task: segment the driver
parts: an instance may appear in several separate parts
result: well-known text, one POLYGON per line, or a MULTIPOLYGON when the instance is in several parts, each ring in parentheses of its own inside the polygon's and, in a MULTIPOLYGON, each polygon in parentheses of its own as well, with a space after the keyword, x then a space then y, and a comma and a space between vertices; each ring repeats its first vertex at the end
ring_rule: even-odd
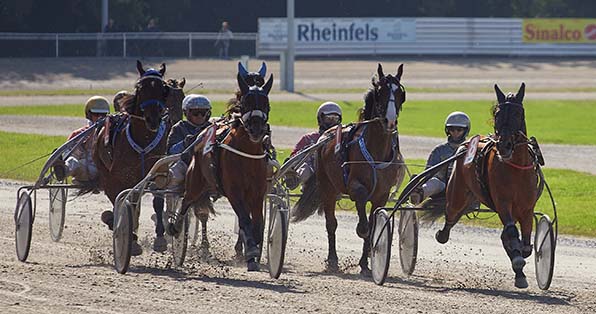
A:
MULTIPOLYGON (((211 124, 209 120, 212 108, 210 100, 206 96, 195 94, 189 94, 183 100, 182 105, 183 113, 187 120, 181 120, 173 126, 167 140, 167 150, 168 154, 176 154, 181 153, 195 141, 197 135, 211 124)), ((183 183, 190 162, 191 154, 183 154, 180 160, 170 167, 171 186, 177 186, 183 183)))
MULTIPOLYGON (((73 176, 73 183, 78 184, 82 184, 93 181, 97 178, 97 169, 92 158, 92 147, 95 137, 95 133, 83 141, 82 145, 79 145, 65 161, 58 159, 53 166, 55 175, 58 181, 62 181, 69 176, 73 176)), ((69 135, 68 140, 73 138, 87 129, 109 113, 109 103, 106 98, 99 96, 93 96, 86 101, 84 111, 87 121, 87 125, 75 130, 69 135)))
MULTIPOLYGON (((426 165, 427 169, 449 158, 455 154, 458 148, 465 140, 470 130, 471 124, 469 116, 463 112, 456 111, 449 114, 445 121, 445 133, 447 136, 447 142, 436 146, 429 155, 426 165)), ((447 183, 453 168, 453 163, 439 171, 430 179, 420 187, 414 190, 411 195, 411 199, 414 204, 418 204, 427 197, 434 196, 441 194, 445 191, 447 183)))
MULTIPOLYGON (((317 122, 320 130, 303 135, 295 146, 290 155, 292 157, 308 146, 315 144, 323 133, 327 130, 336 125, 341 124, 342 118, 342 109, 337 103, 328 101, 320 105, 317 111, 317 122)), ((289 175, 286 179, 286 185, 291 189, 297 188, 298 184, 306 182, 311 177, 314 172, 314 156, 310 156, 297 170, 297 177, 289 175)))

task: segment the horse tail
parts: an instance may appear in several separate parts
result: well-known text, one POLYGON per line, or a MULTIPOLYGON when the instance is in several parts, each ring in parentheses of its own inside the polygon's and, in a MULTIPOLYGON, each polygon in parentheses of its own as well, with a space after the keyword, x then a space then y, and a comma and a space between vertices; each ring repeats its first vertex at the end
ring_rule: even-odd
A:
POLYGON ((321 196, 319 188, 317 183, 316 172, 303 184, 303 191, 302 195, 292 209, 291 214, 293 222, 299 222, 305 220, 309 217, 314 214, 317 209, 321 212, 322 211, 321 202, 321 196))
POLYGON ((446 212, 444 208, 441 207, 443 206, 435 206, 431 207, 425 207, 425 209, 421 215, 419 217, 423 225, 431 225, 435 223, 438 219, 445 217, 446 212))

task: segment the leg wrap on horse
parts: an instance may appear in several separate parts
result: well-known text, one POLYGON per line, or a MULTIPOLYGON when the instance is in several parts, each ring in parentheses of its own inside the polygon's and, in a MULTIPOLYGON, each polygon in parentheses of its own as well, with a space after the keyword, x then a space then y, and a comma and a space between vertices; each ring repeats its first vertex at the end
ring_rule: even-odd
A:
POLYGON ((521 242, 519 238, 519 233, 517 227, 512 223, 504 226, 503 233, 502 231, 501 238, 502 242, 505 249, 510 258, 521 255, 522 247, 521 242))

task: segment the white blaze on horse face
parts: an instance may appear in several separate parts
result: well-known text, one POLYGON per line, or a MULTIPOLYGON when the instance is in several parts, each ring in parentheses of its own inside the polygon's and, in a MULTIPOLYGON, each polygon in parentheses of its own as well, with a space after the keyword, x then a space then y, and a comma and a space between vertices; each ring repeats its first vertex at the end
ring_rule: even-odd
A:
POLYGON ((389 124, 390 128, 393 128, 395 124, 396 116, 397 118, 395 93, 399 87, 395 84, 391 83, 391 88, 390 97, 388 103, 387 102, 386 118, 389 124))

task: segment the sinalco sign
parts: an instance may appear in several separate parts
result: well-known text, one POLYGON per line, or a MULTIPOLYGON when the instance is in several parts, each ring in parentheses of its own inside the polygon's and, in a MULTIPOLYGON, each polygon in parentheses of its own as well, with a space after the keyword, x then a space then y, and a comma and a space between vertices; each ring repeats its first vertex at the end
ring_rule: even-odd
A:
POLYGON ((522 36, 523 43, 596 43, 596 19, 523 19, 522 36))

